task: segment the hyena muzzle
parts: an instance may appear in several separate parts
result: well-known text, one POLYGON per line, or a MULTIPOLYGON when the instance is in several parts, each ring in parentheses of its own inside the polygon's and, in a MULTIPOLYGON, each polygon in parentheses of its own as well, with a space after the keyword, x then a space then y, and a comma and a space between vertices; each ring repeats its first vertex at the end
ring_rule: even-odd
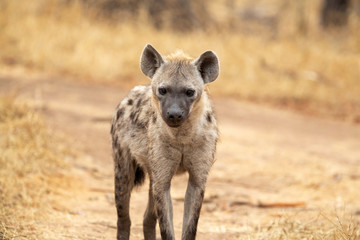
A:
POLYGON ((117 211, 117 239, 129 239, 131 223, 129 213, 129 203, 131 192, 134 186, 140 185, 144 182, 145 174, 149 176, 150 182, 148 202, 143 222, 143 229, 145 240, 156 240, 155 226, 158 220, 162 239, 174 239, 173 216, 170 192, 171 181, 175 173, 188 172, 189 178, 185 197, 182 234, 182 239, 195 239, 198 221, 208 174, 213 163, 218 135, 216 121, 210 100, 204 88, 205 84, 212 82, 218 77, 219 71, 218 59, 214 52, 208 50, 195 60, 180 52, 163 58, 151 45, 147 45, 143 51, 141 59, 141 71, 151 79, 151 84, 146 86, 137 86, 121 101, 113 116, 111 129, 115 174, 115 199, 117 211))

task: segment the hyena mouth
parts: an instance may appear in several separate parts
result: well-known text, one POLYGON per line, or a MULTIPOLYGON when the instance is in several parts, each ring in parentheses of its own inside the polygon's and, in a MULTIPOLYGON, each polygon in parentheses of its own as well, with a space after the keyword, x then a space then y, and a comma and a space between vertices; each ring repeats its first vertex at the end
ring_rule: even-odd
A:
POLYGON ((174 128, 180 127, 185 121, 185 118, 177 119, 172 118, 168 116, 164 117, 163 118, 163 119, 168 126, 174 128))
POLYGON ((177 123, 173 122, 165 121, 168 126, 173 128, 177 128, 181 126, 183 122, 184 121, 179 122, 175 122, 177 123))

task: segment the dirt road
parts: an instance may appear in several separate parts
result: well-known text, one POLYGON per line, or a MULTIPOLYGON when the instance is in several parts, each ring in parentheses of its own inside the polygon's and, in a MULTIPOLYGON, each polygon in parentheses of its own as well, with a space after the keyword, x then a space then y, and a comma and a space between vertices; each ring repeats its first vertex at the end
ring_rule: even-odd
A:
MULTIPOLYGON (((214 99, 221 135, 221 140, 218 146, 217 160, 210 175, 198 229, 198 239, 243 239, 251 233, 259 231, 282 219, 287 219, 296 216, 297 221, 308 221, 315 218, 320 212, 339 211, 360 221, 360 126, 303 116, 293 113, 240 102, 229 99, 214 99)), ((0 94, 14 93, 34 106, 44 117, 49 125, 57 131, 64 133, 72 139, 74 148, 84 154, 74 162, 74 175, 84 186, 77 189, 69 185, 69 192, 57 198, 52 221, 38 223, 46 225, 61 239, 115 239, 116 227, 116 217, 113 196, 113 171, 109 131, 111 114, 118 103, 127 92, 118 87, 82 83, 52 78, 31 78, 27 79, 0 77, 0 94)), ((147 201, 147 182, 146 185, 133 192, 131 201, 132 239, 142 239, 142 217, 147 201)), ((181 232, 183 202, 187 176, 183 175, 175 178, 172 184, 172 193, 174 208, 174 221, 177 240, 181 232)))

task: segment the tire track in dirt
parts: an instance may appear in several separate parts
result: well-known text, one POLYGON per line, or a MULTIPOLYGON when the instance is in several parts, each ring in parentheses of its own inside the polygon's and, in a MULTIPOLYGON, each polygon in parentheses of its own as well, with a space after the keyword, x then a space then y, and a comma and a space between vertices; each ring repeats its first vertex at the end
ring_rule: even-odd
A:
MULTIPOLYGON (((360 184, 360 127, 341 122, 325 120, 236 101, 229 99, 214 99, 221 135, 216 162, 210 175, 198 231, 198 239, 240 239, 261 226, 267 226, 274 220, 293 214, 300 220, 312 218, 320 211, 346 206, 346 213, 355 215, 360 209, 359 194, 360 184), (293 203, 294 208, 258 208, 273 203, 293 203)), ((118 87, 89 84, 54 78, 18 78, 0 77, 0 94, 12 92, 33 105, 44 117, 47 123, 54 129, 64 133, 72 139, 75 148, 85 154, 74 162, 74 173, 86 187, 77 190, 71 189, 67 198, 59 196, 58 200, 64 207, 55 211, 53 221, 46 223, 60 239, 114 239, 115 235, 116 214, 113 199, 113 189, 111 149, 109 130, 109 122, 114 108, 125 95, 126 91, 118 87)), ((146 206, 147 196, 147 185, 135 191, 131 196, 132 239, 142 239, 142 216, 146 206)), ((180 238, 182 219, 183 200, 186 184, 186 175, 174 178, 172 186, 176 237, 180 238)))

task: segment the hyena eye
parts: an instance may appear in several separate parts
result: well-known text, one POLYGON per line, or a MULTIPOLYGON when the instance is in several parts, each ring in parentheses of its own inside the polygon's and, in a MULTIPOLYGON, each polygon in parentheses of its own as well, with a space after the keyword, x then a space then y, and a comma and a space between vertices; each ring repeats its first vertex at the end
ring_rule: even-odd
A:
POLYGON ((193 97, 195 92, 195 90, 189 89, 187 90, 186 91, 186 95, 189 97, 193 97))
POLYGON ((159 88, 158 91, 160 95, 165 95, 167 92, 166 88, 159 88))

